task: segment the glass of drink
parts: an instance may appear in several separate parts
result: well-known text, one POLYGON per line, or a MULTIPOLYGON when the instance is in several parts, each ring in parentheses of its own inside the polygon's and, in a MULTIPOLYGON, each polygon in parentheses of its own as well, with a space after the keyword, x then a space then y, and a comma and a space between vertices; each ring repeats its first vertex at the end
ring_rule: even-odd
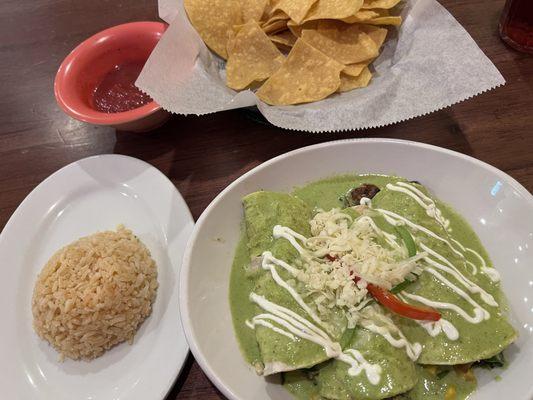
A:
POLYGON ((499 28, 501 38, 510 46, 520 51, 533 54, 533 0, 507 0, 501 18, 499 28))

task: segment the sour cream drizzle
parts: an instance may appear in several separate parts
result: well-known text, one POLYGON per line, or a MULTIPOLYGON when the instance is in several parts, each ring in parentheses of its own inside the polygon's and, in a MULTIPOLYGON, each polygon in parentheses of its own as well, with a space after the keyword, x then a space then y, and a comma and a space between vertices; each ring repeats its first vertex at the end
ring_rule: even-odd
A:
MULTIPOLYGON (((495 282, 499 280, 499 273, 493 268, 488 267, 485 260, 479 253, 472 249, 464 246, 457 240, 451 238, 451 242, 432 231, 388 210, 378 209, 374 209, 382 214, 390 224, 397 225, 399 221, 407 225, 413 229, 420 231, 442 242, 446 243, 451 250, 462 258, 472 269, 473 274, 477 274, 477 267, 465 257, 464 253, 468 252, 472 254, 479 260, 481 267, 481 271, 489 276, 489 278, 495 282), (456 246, 462 251, 459 251, 454 247, 456 246)), ((449 225, 449 221, 442 216, 441 210, 437 208, 434 201, 414 186, 404 182, 397 182, 396 185, 391 184, 387 184, 387 189, 404 193, 412 198, 427 211, 425 212, 434 218, 440 224, 444 226, 449 225)), ((494 306, 498 306, 493 297, 477 285, 469 280, 454 266, 444 257, 438 253, 430 249, 422 243, 419 243, 423 249, 449 266, 454 271, 446 270, 451 273, 472 293, 479 293, 484 301, 488 304, 494 306)), ((371 207, 372 204, 370 199, 362 199, 360 203, 371 207)))
MULTIPOLYGON (((443 216, 442 211, 438 208, 433 200, 413 185, 405 182, 396 182, 396 185, 392 184, 387 184, 386 187, 390 190, 404 193, 414 199, 419 205, 425 209, 427 215, 433 218, 447 230, 451 231, 450 226, 450 221, 443 216)), ((485 260, 478 252, 470 248, 464 246, 458 241, 452 238, 451 241, 463 251, 462 257, 464 258, 464 253, 467 252, 472 254, 480 261, 480 271, 489 277, 492 282, 500 282, 500 276, 497 270, 491 267, 488 267, 485 260)), ((478 269, 475 264, 467 260, 466 263, 472 268, 472 272, 475 276, 478 272, 478 269)))
POLYGON ((266 314, 259 314, 262 318, 275 319, 278 324, 294 335, 312 342, 323 347, 328 357, 337 357, 341 352, 341 348, 339 343, 331 341, 328 335, 321 329, 313 324, 309 321, 290 309, 283 307, 268 300, 264 297, 252 292, 249 299, 268 313, 266 314))
MULTIPOLYGON (((464 247, 458 240, 452 239, 453 242, 458 246, 465 252, 468 252, 474 255, 479 261, 481 266, 480 268, 482 273, 486 274, 491 280, 491 281, 496 282, 500 281, 500 276, 498 272, 495 268, 488 267, 483 257, 476 251, 470 248, 464 247)), ((470 264, 475 267, 473 263, 466 261, 470 264)), ((477 274, 477 269, 476 272, 477 274)))
MULTIPOLYGON (((469 303, 474 308, 472 316, 460 307, 454 304, 435 301, 413 294, 402 292, 404 296, 431 307, 452 310, 471 323, 477 324, 490 318, 490 313, 482 307, 470 296, 463 290, 451 282, 436 270, 450 274, 464 287, 471 293, 477 293, 486 304, 495 307, 499 306, 493 296, 465 276, 445 257, 422 243, 418 243, 422 250, 429 254, 424 259, 429 266, 424 269, 469 303)), ((499 281, 499 274, 494 268, 488 267, 483 257, 474 250, 466 247, 451 237, 451 241, 420 225, 414 223, 408 219, 388 210, 373 208, 383 216, 387 222, 393 225, 405 224, 412 229, 423 233, 446 244, 452 251, 463 259, 472 269, 473 274, 477 274, 477 266, 465 258, 465 253, 471 253, 479 260, 481 272, 485 273, 494 282, 499 281)), ((403 193, 414 199, 419 205, 425 209, 427 214, 445 228, 449 227, 449 221, 442 216, 442 212, 436 207, 435 202, 415 187, 403 182, 397 182, 396 185, 388 184, 387 189, 403 193)), ((442 320, 435 323, 417 321, 431 336, 435 336, 442 332, 451 340, 457 340, 459 335, 458 331, 448 320, 442 320)), ((367 198, 362 198, 361 204, 372 208, 372 201, 367 198)))
POLYGON ((479 323, 483 321, 485 316, 483 310, 479 308, 474 308, 474 314, 475 315, 471 316, 463 310, 463 309, 452 303, 441 302, 428 299, 424 297, 417 295, 412 294, 404 291, 402 294, 403 296, 431 307, 439 309, 446 309, 454 311, 464 319, 469 322, 475 324, 479 323))
POLYGON ((424 260, 439 269, 447 272, 453 276, 465 287, 472 293, 478 293, 483 301, 490 306, 497 307, 498 305, 493 296, 487 292, 478 285, 474 283, 462 274, 449 260, 422 243, 419 243, 420 247, 430 255, 436 258, 447 265, 444 265, 437 262, 426 256, 424 260))
POLYGON ((285 262, 274 257, 270 251, 265 251, 262 255, 262 268, 265 269, 269 269, 269 264, 275 264, 283 268, 293 276, 297 276, 299 269, 296 268, 285 262))
POLYGON ((393 234, 386 232, 379 228, 371 218, 367 216, 362 216, 357 219, 360 221, 366 221, 374 231, 376 234, 384 238, 387 243, 392 247, 396 247, 400 249, 403 248, 398 244, 397 239, 397 237, 393 234))
POLYGON ((300 240, 303 244, 308 239, 304 236, 287 227, 276 225, 273 229, 273 236, 275 239, 284 238, 289 241, 292 246, 303 256, 308 256, 308 251, 300 245, 296 239, 300 240))
POLYGON ((288 264, 272 256, 272 252, 264 252, 263 255, 262 268, 270 271, 272 277, 277 284, 289 292, 289 293, 293 298, 305 311, 316 323, 323 326, 323 323, 313 310, 307 305, 301 296, 297 293, 295 289, 282 279, 279 275, 274 265, 279 265, 285 268, 290 273, 294 275, 296 269, 288 264))
MULTIPOLYGON (((490 317, 490 313, 482 307, 465 292, 445 278, 445 277, 438 272, 431 268, 428 268, 425 270, 433 275, 442 282, 448 286, 454 291, 461 297, 474 307, 474 313, 477 315, 481 314, 484 320, 488 320, 490 317)), ((477 320, 475 321, 469 321, 473 323, 477 323, 482 322, 477 320)))
POLYGON ((336 358, 350 365, 350 369, 348 371, 349 375, 353 376, 357 376, 364 370, 368 379, 371 384, 377 385, 381 379, 382 367, 376 364, 372 364, 368 363, 361 353, 357 350, 353 349, 347 349, 336 358))
POLYGON ((251 321, 246 320, 245 323, 249 328, 254 329, 258 325, 260 325, 270 329, 277 333, 287 337, 292 340, 295 341, 297 338, 289 332, 279 328, 268 321, 269 320, 276 322, 281 325, 284 323, 282 319, 275 316, 271 314, 260 314, 253 317, 251 321))
POLYGON ((385 326, 379 326, 375 324, 372 320, 363 319, 359 322, 363 327, 372 332, 382 336, 384 338, 394 347, 399 348, 404 348, 408 357, 413 361, 417 360, 422 350, 421 344, 416 342, 414 343, 409 342, 399 328, 395 326, 391 320, 390 322, 394 327, 395 332, 398 336, 398 338, 393 337, 391 330, 385 326))
MULTIPOLYGON (((405 218, 397 214, 390 211, 377 208, 372 209, 382 214, 387 222, 388 222, 392 225, 398 225, 399 220, 411 228, 425 233, 429 236, 434 238, 447 244, 452 251, 463 259, 465 259, 465 256, 454 248, 448 240, 436 234, 432 231, 420 225, 416 224, 405 218)), ((446 259, 438 253, 431 250, 434 255, 438 255, 441 260, 445 259, 447 263, 453 267, 456 278, 459 274, 458 270, 446 259)), ((435 262, 428 257, 424 259, 431 264, 435 262)), ((437 263, 441 267, 451 273, 451 270, 442 265, 437 263)), ((365 205, 371 207, 371 201, 365 201, 365 205)), ((427 251, 429 248, 421 243, 420 245, 427 251)), ((484 301, 488 298, 489 294, 483 291, 486 295, 484 301)), ((460 274, 465 280, 464 275, 460 274)), ((478 285, 475 286, 481 290, 478 285)))
POLYGON ((444 333, 448 339, 454 341, 459 338, 459 332, 452 323, 445 319, 442 318, 438 321, 433 322, 431 321, 421 321, 415 320, 415 322, 423 328, 432 337, 437 337, 440 333, 444 333))
POLYGON ((481 272, 488 276, 491 281, 495 283, 499 282, 501 278, 499 272, 494 268, 491 267, 481 268, 481 272))
POLYGON ((477 266, 468 260, 465 260, 466 264, 470 266, 471 268, 471 272, 473 275, 477 275, 478 271, 477 266))
POLYGON ((374 385, 378 384, 381 378, 382 369, 379 365, 369 363, 360 352, 354 349, 348 349, 343 352, 339 343, 333 342, 325 332, 300 315, 289 309, 271 302, 264 297, 252 292, 249 299, 267 312, 254 317, 251 322, 246 321, 246 325, 252 329, 257 325, 261 325, 296 341, 296 336, 310 341, 322 347, 328 357, 332 357, 349 365, 348 374, 352 376, 357 376, 364 370, 370 383, 374 385), (275 321, 282 329, 275 326, 268 322, 268 320, 275 321))
POLYGON ((443 228, 447 230, 449 229, 450 221, 443 216, 441 211, 436 205, 433 199, 427 196, 421 191, 413 185, 403 182, 397 182, 396 185, 391 184, 387 184, 386 187, 390 190, 401 192, 409 196, 415 200, 421 207, 425 209, 426 213, 429 217, 434 218, 443 228))
MULTIPOLYGON (((383 215, 386 221, 393 226, 405 224, 411 228, 416 231, 420 231, 431 237, 440 241, 444 243, 456 254, 460 257, 464 259, 464 255, 459 251, 446 239, 436 234, 432 231, 405 218, 391 211, 377 208, 372 209, 376 211, 383 215)), ((372 205, 367 201, 365 205, 372 205)))

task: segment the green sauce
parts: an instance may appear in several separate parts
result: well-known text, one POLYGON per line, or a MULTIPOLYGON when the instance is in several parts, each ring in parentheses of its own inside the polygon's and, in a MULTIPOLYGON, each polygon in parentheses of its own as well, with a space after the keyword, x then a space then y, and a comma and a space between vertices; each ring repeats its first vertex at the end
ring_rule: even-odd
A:
POLYGON ((312 207, 327 210, 334 208, 344 208, 343 203, 339 198, 344 195, 352 188, 365 183, 373 184, 379 187, 385 186, 388 183, 395 182, 399 180, 405 181, 405 179, 396 177, 375 175, 341 175, 310 183, 302 187, 295 188, 292 194, 301 199, 312 207))
MULTIPOLYGON (((432 337, 417 324, 399 316, 395 321, 410 341, 421 343, 424 349, 417 363, 426 364, 462 364, 492 356, 500 352, 516 338, 516 332, 506 320, 505 312, 507 305, 498 283, 494 283, 483 273, 472 274, 469 266, 463 264, 461 272, 494 297, 501 307, 495 309, 480 303, 490 311, 491 318, 478 324, 472 324, 451 311, 441 310, 444 318, 453 322, 460 334, 459 340, 451 341, 443 334, 432 337)), ((437 201, 444 217, 450 221, 451 233, 447 232, 426 215, 425 210, 414 203, 410 197, 401 193, 383 189, 388 184, 407 180, 392 176, 368 175, 342 175, 311 183, 295 189, 291 195, 303 201, 305 207, 295 203, 289 206, 293 213, 306 214, 305 206, 310 210, 344 208, 340 199, 350 189, 365 183, 374 184, 383 190, 372 199, 374 207, 392 211, 443 235, 456 240, 479 253, 484 259, 488 267, 492 267, 489 257, 475 233, 465 220, 450 207, 437 201)), ((257 284, 257 276, 251 277, 248 268, 251 259, 245 227, 236 251, 230 279, 230 302, 235 332, 246 361, 255 366, 264 366, 255 331, 244 324, 260 311, 249 299, 249 295, 257 284)), ((431 400, 444 399, 448 390, 455 390, 455 399, 462 400, 475 390, 475 381, 465 380, 463 375, 452 369, 449 373, 438 377, 430 373, 431 369, 416 366, 418 380, 411 390, 395 398, 412 400, 427 399, 431 400)), ((428 273, 421 275, 417 282, 407 289, 425 297, 437 296, 436 300, 453 303, 470 312, 471 305, 446 288, 440 281, 428 273)), ((284 386, 298 399, 320 399, 320 384, 316 379, 309 379, 309 374, 300 370, 284 374, 284 386)), ((462 261, 443 243, 433 238, 424 238, 425 244, 459 265, 462 261)), ((345 371, 333 370, 326 361, 323 368, 332 370, 332 379, 340 379, 339 388, 351 385, 364 388, 365 383, 355 382, 345 371)), ((268 214, 279 212, 276 207, 267 207, 266 215, 256 214, 249 229, 265 230, 268 214)), ((266 230, 267 235, 252 245, 252 252, 257 256, 266 245, 271 245, 270 233, 266 230)), ((399 366, 397 370, 389 371, 391 386, 397 380, 401 380, 406 369, 399 366)), ((275 249, 286 258, 293 257, 284 245, 275 243, 275 249)), ((282 216, 280 225, 298 224, 298 218, 292 220, 289 213, 282 216)), ((394 233, 394 228, 376 217, 375 222, 381 229, 394 233)), ((370 387, 361 398, 384 398, 370 387)), ((479 267, 479 259, 469 252, 465 258, 479 267)), ((391 347, 378 335, 373 343, 391 347)), ((346 393, 337 398, 350 399, 350 394, 346 393)), ((376 355, 388 353, 381 348, 376 355)), ((342 393, 342 389, 334 389, 334 393, 342 393)), ((472 295, 480 302, 477 295, 472 295)))
MULTIPOLYGON (((407 392, 393 397, 394 400, 440 400, 445 399, 447 394, 452 400, 465 400, 476 390, 476 381, 472 374, 468 376, 452 369, 448 371, 438 371, 437 367, 426 368, 421 366, 417 366, 416 371, 418 376, 418 380, 414 388, 407 392)), ((283 386, 298 400, 321 400, 326 398, 320 396, 319 388, 314 379, 312 373, 306 373, 299 370, 283 374, 283 386)), ((350 399, 347 395, 346 399, 350 399)))
POLYGON ((418 382, 412 390, 398 397, 397 400, 403 399, 406 400, 441 400, 446 398, 447 393, 450 398, 454 400, 464 400, 476 390, 476 380, 465 376, 466 375, 452 369, 448 372, 444 372, 430 373, 431 369, 418 366, 417 370, 419 378, 418 382), (456 394, 453 397, 452 393, 456 394))
POLYGON ((312 374, 308 371, 307 373, 302 370, 297 370, 283 374, 283 386, 298 400, 318 400, 322 399, 320 395, 318 386, 312 378, 312 374))
POLYGON ((234 327, 243 354, 247 362, 255 366, 262 363, 261 356, 254 331, 246 327, 245 321, 252 318, 256 314, 256 310, 253 304, 249 300, 249 294, 252 290, 254 285, 253 280, 247 278, 247 267, 250 262, 250 258, 246 242, 246 235, 242 234, 238 244, 234 258, 230 280, 230 287, 229 291, 230 297, 230 304, 234 327))

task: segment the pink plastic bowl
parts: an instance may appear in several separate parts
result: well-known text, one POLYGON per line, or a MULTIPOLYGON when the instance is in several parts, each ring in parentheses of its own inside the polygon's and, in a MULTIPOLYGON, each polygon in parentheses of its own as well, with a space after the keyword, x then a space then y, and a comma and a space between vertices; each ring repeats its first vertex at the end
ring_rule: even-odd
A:
POLYGON ((163 124, 169 118, 169 113, 162 109, 155 101, 132 110, 116 113, 103 113, 92 108, 91 101, 94 90, 108 72, 112 71, 115 66, 129 62, 146 61, 168 25, 158 22, 134 22, 116 26, 100 32, 89 38, 76 47, 65 59, 57 72, 54 85, 56 100, 65 113, 76 119, 93 124, 112 126, 119 130, 137 131, 138 132, 151 130, 163 124))

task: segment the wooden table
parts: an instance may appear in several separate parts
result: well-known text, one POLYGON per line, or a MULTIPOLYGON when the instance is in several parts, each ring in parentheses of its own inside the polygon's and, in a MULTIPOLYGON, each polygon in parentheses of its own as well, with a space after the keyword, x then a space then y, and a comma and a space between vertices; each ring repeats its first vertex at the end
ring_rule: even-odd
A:
MULTIPOLYGON (((0 3, 0 71, 2 94, 0 98, 0 227, 4 226, 11 214, 30 191, 51 173, 73 161, 96 154, 115 153, 130 155, 151 163, 168 176, 184 196, 196 219, 213 198, 235 178, 271 157, 307 145, 336 139, 358 137, 389 137, 420 141, 448 148, 476 157, 505 171, 522 183, 528 190, 533 191, 533 57, 513 51, 500 42, 497 31, 498 19, 503 5, 503 0, 440 0, 468 31, 506 78, 506 85, 444 110, 392 126, 356 132, 317 134, 289 132, 256 121, 241 111, 232 111, 201 117, 176 116, 162 128, 147 134, 116 132, 111 128, 91 126, 69 118, 57 108, 53 93, 53 79, 60 62, 75 45, 90 35, 115 24, 139 20, 153 20, 157 18, 157 0, 102 0, 80 1, 54 0, 5 0, 0 3)), ((219 399, 223 396, 212 386, 190 355, 182 374, 167 399, 219 399)))

